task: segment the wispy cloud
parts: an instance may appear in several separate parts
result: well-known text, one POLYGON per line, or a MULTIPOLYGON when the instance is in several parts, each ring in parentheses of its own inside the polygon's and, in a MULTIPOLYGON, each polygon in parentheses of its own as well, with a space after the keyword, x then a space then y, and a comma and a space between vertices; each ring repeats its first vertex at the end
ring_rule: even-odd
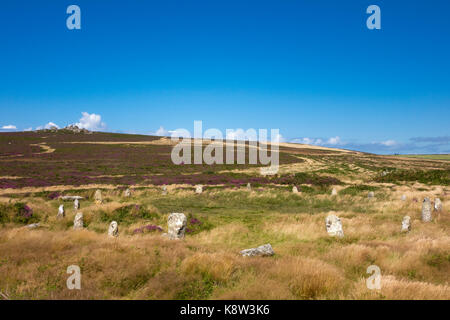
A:
POLYGON ((435 153, 450 153, 450 137, 416 137, 408 139, 406 142, 400 142, 393 139, 388 139, 380 141, 365 142, 361 142, 356 139, 348 140, 344 140, 337 136, 329 138, 317 137, 302 137, 289 140, 289 142, 307 144, 328 147, 335 147, 372 153, 383 154, 391 154, 400 153, 404 154, 421 153, 426 153, 430 154, 435 153))
POLYGON ((15 130, 18 128, 14 125, 5 125, 0 128, 3 130, 15 130))

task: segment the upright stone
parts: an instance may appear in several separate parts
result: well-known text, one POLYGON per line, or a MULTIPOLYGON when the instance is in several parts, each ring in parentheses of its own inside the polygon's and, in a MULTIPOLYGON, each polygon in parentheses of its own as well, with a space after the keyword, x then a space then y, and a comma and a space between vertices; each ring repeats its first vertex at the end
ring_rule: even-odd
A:
POLYGON ((94 199, 96 204, 102 204, 103 200, 102 197, 101 190, 97 189, 94 195, 94 199))
POLYGON ((162 188, 162 195, 167 195, 167 188, 168 187, 164 186, 162 188))
POLYGON ((247 183, 246 189, 249 191, 251 191, 251 184, 249 183, 247 183))
POLYGON ((124 192, 124 197, 130 197, 131 196, 131 192, 129 188, 127 188, 124 192))
POLYGON ((408 232, 412 229, 411 228, 410 216, 405 216, 402 221, 402 227, 401 231, 404 232, 408 232))
POLYGON ((200 194, 203 192, 203 186, 201 185, 197 185, 196 188, 195 193, 200 194))
POLYGON ((78 199, 75 199, 74 202, 74 209, 77 210, 80 208, 80 204, 78 199))
POLYGON ((118 237, 118 231, 119 233, 118 227, 118 223, 116 221, 112 221, 110 224, 108 231, 108 236, 111 237, 118 237))
POLYGON ((75 217, 74 220, 74 224, 73 228, 76 230, 79 229, 83 229, 83 213, 79 212, 78 212, 75 217))
POLYGON ((240 251, 240 254, 243 256, 270 256, 274 255, 274 252, 271 245, 270 244, 266 244, 255 248, 247 249, 240 251))
POLYGON ((171 239, 180 239, 184 238, 187 223, 187 219, 185 215, 182 213, 173 213, 169 215, 168 220, 168 231, 167 236, 171 239))
POLYGON ((425 222, 430 222, 432 218, 432 208, 430 199, 427 197, 425 198, 424 198, 422 206, 422 221, 425 222))
POLYGON ((333 196, 337 196, 337 192, 336 188, 333 188, 331 194, 333 196))
POLYGON ((58 211, 57 218, 60 219, 64 218, 65 216, 64 206, 65 205, 61 204, 58 209, 58 211))
POLYGON ((368 193, 368 198, 371 199, 369 198, 374 198, 374 193, 375 192, 371 191, 368 193))
POLYGON ((332 236, 340 237, 344 237, 344 234, 341 221, 340 218, 333 214, 330 215, 325 218, 326 225, 326 229, 329 235, 332 236))
POLYGON ((434 203, 434 210, 440 212, 438 211, 442 211, 443 207, 441 200, 439 198, 435 198, 434 203))
POLYGON ((293 186, 292 191, 294 193, 298 193, 298 190, 296 186, 293 186))
POLYGON ((406 201, 407 199, 406 195, 402 195, 401 197, 401 201, 406 201))

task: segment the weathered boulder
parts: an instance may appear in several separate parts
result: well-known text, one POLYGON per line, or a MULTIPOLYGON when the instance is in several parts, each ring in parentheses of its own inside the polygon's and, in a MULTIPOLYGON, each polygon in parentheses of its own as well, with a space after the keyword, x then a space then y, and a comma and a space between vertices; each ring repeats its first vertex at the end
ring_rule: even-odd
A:
POLYGON ((80 208, 80 204, 78 199, 75 199, 74 202, 74 209, 77 210, 80 208))
POLYGON ((438 211, 442 211, 443 207, 441 200, 439 198, 435 198, 434 203, 434 210, 440 212, 438 211))
POLYGON ((119 230, 118 229, 118 223, 116 221, 112 221, 110 224, 108 231, 108 236, 111 237, 118 237, 119 230))
POLYGON ((251 191, 251 184, 249 183, 247 183, 246 189, 249 191, 251 191))
POLYGON ((274 252, 271 245, 270 244, 266 244, 258 247, 257 248, 245 249, 239 252, 243 256, 270 256, 274 255, 274 252))
POLYGON ((57 218, 60 219, 64 218, 65 216, 64 206, 65 205, 61 204, 58 209, 58 211, 57 218))
POLYGON ((401 198, 402 201, 406 201, 407 199, 406 195, 402 195, 401 198))
POLYGON ((425 198, 424 199, 422 205, 422 215, 421 215, 423 223, 424 222, 430 222, 432 218, 432 208, 430 199, 427 197, 425 198))
POLYGON ((96 204, 102 204, 103 200, 101 190, 97 189, 94 195, 94 199, 96 204))
POLYGON ((168 187, 164 186, 162 188, 162 195, 167 195, 168 191, 167 193, 167 188, 168 187))
POLYGON ((411 220, 410 216, 405 216, 402 221, 402 227, 401 231, 404 232, 409 232, 411 229, 411 220))
POLYGON ((298 193, 298 188, 295 186, 293 186, 292 191, 294 193, 298 193))
POLYGON ((336 188, 333 188, 331 194, 333 196, 337 196, 338 193, 337 192, 336 188))
POLYGON ((203 186, 201 185, 197 185, 196 188, 195 193, 200 194, 203 192, 203 186))
POLYGON ((129 188, 127 188, 124 192, 124 194, 123 192, 124 197, 130 197, 131 196, 131 192, 129 188))
POLYGON ((375 196, 373 191, 370 191, 368 194, 368 198, 374 198, 374 196, 375 196))
POLYGON ((341 221, 340 218, 333 214, 331 214, 327 216, 325 220, 326 224, 326 229, 329 235, 332 236, 340 237, 344 237, 344 234, 341 221))
POLYGON ((171 213, 168 218, 168 233, 165 235, 168 236, 170 240, 171 239, 180 239, 184 238, 187 223, 187 219, 185 215, 182 213, 171 213))
POLYGON ((73 228, 76 230, 79 229, 83 229, 84 226, 83 221, 83 213, 79 212, 78 212, 75 217, 74 220, 74 224, 73 228))
POLYGON ((31 229, 35 229, 39 227, 40 225, 40 223, 35 223, 27 225, 26 224, 26 228, 31 229))

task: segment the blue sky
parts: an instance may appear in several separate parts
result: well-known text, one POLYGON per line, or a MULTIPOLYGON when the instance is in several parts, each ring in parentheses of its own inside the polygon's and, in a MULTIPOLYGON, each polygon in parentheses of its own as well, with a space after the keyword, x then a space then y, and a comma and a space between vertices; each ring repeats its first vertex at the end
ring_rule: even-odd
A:
POLYGON ((74 123, 99 130, 148 134, 182 128, 193 131, 193 120, 202 120, 204 128, 232 129, 241 128, 279 128, 284 140, 340 147, 378 153, 450 153, 450 18, 450 1, 399 1, 252 0, 116 1, 108 0, 38 1, 2 0, 0 7, 0 125, 1 131, 35 129, 51 122, 61 127, 74 123), (66 7, 76 3, 81 9, 81 30, 68 30, 66 26, 66 7), (366 7, 376 3, 381 9, 381 30, 369 30, 366 26, 366 7))

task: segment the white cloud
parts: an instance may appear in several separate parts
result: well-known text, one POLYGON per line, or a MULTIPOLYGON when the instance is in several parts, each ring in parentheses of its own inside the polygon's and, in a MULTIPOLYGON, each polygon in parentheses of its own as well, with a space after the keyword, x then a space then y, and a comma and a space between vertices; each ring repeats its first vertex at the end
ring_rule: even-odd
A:
POLYGON ((297 138, 290 140, 290 142, 295 143, 305 144, 312 145, 321 145, 323 144, 323 140, 319 138, 314 138, 305 137, 301 138, 297 138))
POLYGON ((1 129, 6 130, 16 130, 17 128, 16 126, 12 125, 4 125, 6 126, 2 126, 1 129))
POLYGON ((342 143, 340 137, 338 136, 334 137, 332 137, 328 139, 327 144, 333 145, 337 145, 342 143))
POLYGON ((32 131, 32 127, 30 127, 23 130, 23 131, 27 132, 28 131, 32 131))
POLYGON ((86 112, 82 112, 82 118, 75 125, 82 129, 86 129, 92 131, 100 131, 106 128, 106 124, 105 123, 101 121, 101 116, 94 113, 90 114, 86 112))
POLYGON ((161 127, 155 132, 150 134, 153 134, 157 136, 168 136, 170 135, 169 131, 167 131, 163 126, 159 126, 161 127))
POLYGON ((392 140, 389 140, 385 141, 379 143, 385 146, 391 147, 396 145, 397 144, 396 141, 392 140))
POLYGON ((37 130, 48 129, 53 129, 51 128, 56 127, 58 130, 60 127, 58 125, 52 122, 51 122, 47 123, 47 124, 43 126, 39 126, 35 129, 37 130))

